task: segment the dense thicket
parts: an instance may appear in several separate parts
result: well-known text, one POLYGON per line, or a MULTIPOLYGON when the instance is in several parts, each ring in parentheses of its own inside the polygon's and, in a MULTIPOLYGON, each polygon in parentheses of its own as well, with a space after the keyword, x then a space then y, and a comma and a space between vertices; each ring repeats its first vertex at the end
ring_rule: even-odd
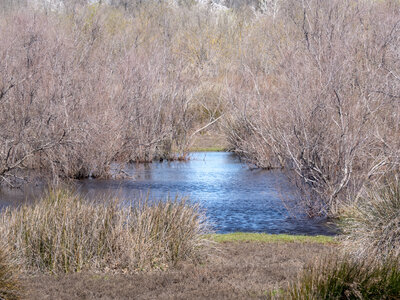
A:
MULTIPOLYGON (((213 90, 213 85, 205 87, 196 83, 200 72, 194 73, 189 61, 198 57, 189 52, 187 58, 182 51, 192 51, 190 43, 181 36, 192 30, 184 27, 191 17, 166 5, 148 4, 134 15, 127 15, 121 10, 105 5, 95 5, 80 7, 73 14, 66 10, 47 11, 21 8, 10 11, 1 18, 0 26, 0 178, 4 181, 11 183, 21 174, 20 169, 28 169, 51 175, 52 178, 74 178, 108 176, 111 162, 147 162, 157 158, 173 158, 177 156, 185 156, 190 139, 197 126, 201 127, 213 121, 215 113, 209 109, 205 102, 198 106, 197 91, 203 89, 213 90)), ((205 21, 210 17, 204 12, 198 12, 198 18, 204 13, 205 21)), ((199 27, 190 21, 195 28, 199 27)))
POLYGON ((257 165, 268 168, 283 167, 303 191, 303 202, 311 214, 338 215, 343 204, 355 200, 361 188, 367 181, 379 179, 399 170, 400 128, 400 62, 399 58, 400 34, 399 3, 389 1, 282 1, 278 15, 274 18, 264 18, 264 35, 258 35, 256 46, 261 46, 251 56, 258 61, 253 65, 246 62, 238 69, 230 91, 230 99, 233 109, 228 122, 228 133, 235 150, 257 165))
POLYGON ((400 34, 400 4, 396 1, 341 1, 303 0, 260 1, 252 6, 227 4, 241 9, 230 9, 215 3, 209 5, 193 2, 112 1, 89 5, 84 1, 40 1, 44 6, 8 5, 0 22, 0 175, 3 181, 11 181, 21 174, 20 169, 32 169, 53 178, 65 177, 106 176, 112 162, 146 161, 185 155, 192 136, 201 128, 220 117, 233 151, 262 168, 284 168, 302 190, 303 202, 311 215, 338 215, 343 204, 354 201, 366 181, 378 179, 399 171, 400 143, 400 62, 399 58, 400 34))

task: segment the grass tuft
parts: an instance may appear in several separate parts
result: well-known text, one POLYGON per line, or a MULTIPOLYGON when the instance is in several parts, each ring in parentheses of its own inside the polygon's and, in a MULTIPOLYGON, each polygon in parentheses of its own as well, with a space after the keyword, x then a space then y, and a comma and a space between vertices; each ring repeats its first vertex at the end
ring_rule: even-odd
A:
POLYGON ((21 294, 22 290, 20 283, 17 276, 19 270, 17 265, 11 262, 10 257, 10 252, 3 245, 0 249, 0 299, 13 300, 17 300, 21 298, 21 294))
POLYGON ((344 248, 355 257, 360 259, 371 258, 383 260, 389 257, 400 257, 400 179, 396 177, 382 185, 376 184, 366 189, 361 197, 352 205, 346 209, 341 219, 341 226, 344 232, 343 241, 344 248))
POLYGON ((126 205, 114 200, 93 203, 67 190, 51 190, 48 195, 32 206, 26 205, 19 208, 8 208, 1 214, 0 231, 12 249, 14 255, 28 271, 37 271, 55 273, 66 273, 87 270, 121 272, 130 272, 153 268, 163 269, 181 260, 198 258, 199 245, 202 241, 201 237, 205 229, 205 218, 197 206, 189 206, 184 199, 171 199, 150 203, 148 199, 126 205))
POLYGON ((336 258, 323 259, 318 263, 307 268, 297 282, 290 285, 289 288, 279 293, 271 292, 271 298, 280 299, 382 299, 399 299, 400 291, 400 270, 398 261, 394 260, 388 260, 381 264, 377 264, 365 261, 361 263, 348 257, 345 257, 340 259, 336 258))

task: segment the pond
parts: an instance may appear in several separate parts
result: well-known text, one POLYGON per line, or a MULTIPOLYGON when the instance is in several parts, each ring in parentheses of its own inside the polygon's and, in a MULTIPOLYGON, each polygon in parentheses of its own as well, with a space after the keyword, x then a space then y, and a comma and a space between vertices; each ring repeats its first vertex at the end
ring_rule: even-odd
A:
MULTIPOLYGON (((149 164, 134 164, 125 169, 131 178, 120 180, 106 180, 90 179, 77 182, 78 190, 90 199, 97 199, 107 195, 116 196, 124 200, 130 200, 140 196, 144 197, 148 194, 151 199, 158 199, 167 197, 184 196, 197 203, 206 211, 207 218, 217 232, 221 233, 238 232, 253 232, 282 233, 315 235, 320 234, 334 234, 334 229, 326 224, 324 220, 311 220, 300 212, 288 212, 284 205, 285 199, 295 198, 295 190, 281 172, 252 169, 240 161, 235 155, 225 152, 201 152, 192 154, 187 162, 156 162, 149 164)), ((13 193, 8 194, 4 192, 0 196, 0 205, 4 206, 16 202, 18 197, 13 193)), ((25 190, 24 197, 28 197, 25 190)))

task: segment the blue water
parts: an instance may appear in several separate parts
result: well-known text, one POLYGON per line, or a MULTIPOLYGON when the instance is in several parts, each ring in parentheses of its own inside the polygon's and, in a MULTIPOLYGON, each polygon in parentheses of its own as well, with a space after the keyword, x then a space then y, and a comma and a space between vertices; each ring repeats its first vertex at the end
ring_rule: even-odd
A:
POLYGON ((131 200, 140 195, 150 194, 150 198, 155 199, 178 196, 187 196, 191 201, 196 202, 206 211, 207 218, 217 232, 226 233, 239 231, 246 232, 255 232, 305 234, 311 235, 322 234, 333 234, 334 230, 323 221, 311 220, 299 211, 289 213, 286 209, 284 203, 289 199, 296 197, 294 189, 283 174, 279 172, 251 169, 233 154, 224 152, 208 152, 204 153, 192 153, 189 162, 160 162, 148 164, 131 165, 124 169, 132 178, 121 180, 86 180, 79 182, 79 190, 90 198, 94 199, 108 195, 117 196, 121 199, 131 200))

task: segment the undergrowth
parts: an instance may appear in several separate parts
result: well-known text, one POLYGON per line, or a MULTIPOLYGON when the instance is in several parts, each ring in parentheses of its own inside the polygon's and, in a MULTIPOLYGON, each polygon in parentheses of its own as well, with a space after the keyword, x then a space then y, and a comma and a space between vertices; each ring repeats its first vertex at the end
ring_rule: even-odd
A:
POLYGON ((10 259, 10 253, 8 249, 3 244, 0 248, 0 299, 13 300, 17 300, 21 298, 22 292, 22 288, 18 277, 19 269, 17 265, 10 259))
POLYGON ((280 299, 380 299, 399 299, 400 291, 400 270, 398 260, 387 260, 382 264, 378 264, 368 261, 361 263, 349 257, 343 257, 341 258, 330 258, 324 259, 314 265, 307 268, 297 282, 293 283, 286 289, 277 294, 271 296, 271 298, 280 299))
POLYGON ((360 260, 373 258, 379 260, 384 260, 389 257, 399 257, 400 253, 400 181, 398 177, 394 177, 373 185, 365 189, 355 203, 347 207, 342 216, 340 224, 344 233, 342 244, 347 252, 360 260))
POLYGON ((11 247, 15 258, 29 271, 36 271, 56 273, 78 272, 83 270, 121 272, 134 272, 140 270, 155 268, 163 269, 184 259, 199 259, 199 246, 202 242, 201 235, 206 228, 204 216, 197 206, 187 204, 185 199, 169 199, 165 201, 151 202, 147 199, 130 204, 120 203, 116 200, 103 201, 94 203, 79 196, 67 190, 51 190, 44 198, 32 205, 24 205, 19 208, 8 208, 1 214, 0 225, 1 236, 11 247))

